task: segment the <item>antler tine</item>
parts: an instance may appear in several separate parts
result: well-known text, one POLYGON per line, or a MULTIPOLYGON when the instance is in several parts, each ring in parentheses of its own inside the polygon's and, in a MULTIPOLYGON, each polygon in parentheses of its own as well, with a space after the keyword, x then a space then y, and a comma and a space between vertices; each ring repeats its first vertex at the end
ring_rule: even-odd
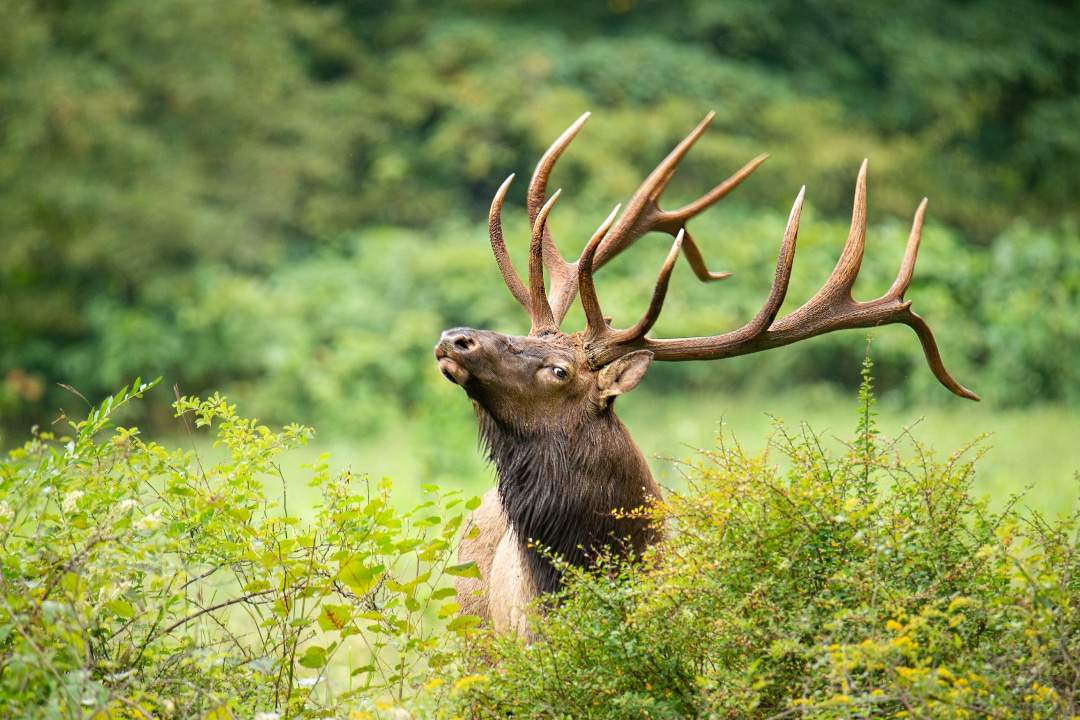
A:
POLYGON ((692 238, 688 230, 684 227, 680 231, 684 232, 684 240, 682 244, 683 253, 687 259, 688 263, 698 279, 703 282, 707 282, 725 279, 733 274, 727 271, 715 272, 709 271, 701 252, 692 238))
POLYGON ((908 318, 901 320, 915 331, 923 348, 925 358, 932 372, 942 385, 958 396, 980 402, 980 397, 956 381, 946 369, 940 355, 935 339, 929 326, 921 316, 908 310, 908 318))
POLYGON ((670 360, 710 359, 714 356, 701 353, 719 353, 716 357, 743 354, 732 350, 754 342, 766 334, 786 296, 793 264, 798 231, 805 194, 805 186, 800 191, 792 207, 779 254, 772 287, 765 303, 754 319, 738 330, 719 336, 696 338, 650 340, 644 337, 655 322, 665 295, 669 276, 684 233, 680 232, 663 268, 647 314, 632 328, 622 331, 610 331, 603 337, 597 337, 588 348, 591 363, 600 366, 629 351, 640 348, 659 349, 658 359, 670 360))
POLYGON ((659 317, 669 284, 670 277, 686 235, 685 230, 679 230, 659 274, 649 306, 639 321, 632 327, 614 334, 614 341, 618 342, 619 337, 624 335, 628 338, 644 337, 652 328, 659 317))
MULTIPOLYGON (((616 346, 645 336, 659 317, 666 294, 671 274, 678 257, 685 235, 684 231, 679 231, 661 269, 649 306, 640 320, 630 328, 622 330, 612 330, 608 325, 600 308, 592 276, 594 255, 602 237, 602 233, 597 233, 586 247, 579 262, 579 286, 587 323, 583 336, 586 345, 616 346)), ((609 218, 609 222, 614 217, 614 213, 609 218)))
POLYGON ((587 342, 598 338, 608 329, 599 302, 592 276, 595 252, 614 221, 622 205, 617 205, 593 235, 585 247, 577 264, 578 275, 577 280, 586 321, 586 327, 583 334, 587 342))
MULTIPOLYGON (((649 231, 662 231, 674 236, 689 220, 725 196, 767 159, 769 155, 760 155, 699 199, 676 211, 667 212, 659 208, 658 201, 679 163, 703 133, 716 114, 711 111, 686 138, 678 144, 645 180, 628 203, 626 211, 599 250, 593 266, 598 269, 649 231)), ((726 278, 729 273, 710 273, 701 262, 695 262, 702 256, 688 237, 684 242, 684 247, 696 256, 692 262, 696 275, 703 281, 726 278)))
POLYGON ((725 196, 759 166, 769 158, 769 154, 765 153, 760 155, 753 159, 730 177, 715 187, 698 200, 679 209, 665 213, 674 222, 684 223, 691 218, 699 214, 725 196))
MULTIPOLYGON (((551 294, 547 302, 553 308, 553 315, 556 325, 560 324, 573 300, 576 291, 575 264, 565 261, 558 250, 549 229, 545 228, 542 239, 544 264, 548 271, 551 281, 551 294)), ((552 143, 537 164, 528 188, 527 201, 530 223, 535 223, 541 207, 545 201, 547 182, 556 162, 590 116, 589 111, 583 114, 552 143)))
POLYGON ((850 297, 851 290, 860 270, 865 247, 867 213, 866 208, 866 181, 868 162, 865 158, 860 167, 857 177, 851 227, 847 241, 835 268, 826 284, 826 288, 835 285, 837 289, 841 289, 850 297))
POLYGON ((926 208, 928 204, 928 198, 923 198, 916 211, 901 267, 897 277, 887 294, 902 299, 908 288, 912 279, 916 260, 921 238, 921 232, 926 208))
POLYGON ((758 314, 745 328, 749 336, 758 336, 767 331, 773 322, 786 297, 794 260, 798 232, 806 188, 803 186, 794 202, 785 231, 770 293, 758 314))
MULTIPOLYGON (((941 358, 935 339, 929 326, 921 316, 908 309, 909 317, 906 322, 916 333, 922 346, 925 358, 934 375, 942 384, 956 395, 977 401, 981 400, 979 396, 961 385, 948 373, 941 358)), ((928 199, 924 197, 916 211, 901 267, 896 279, 885 296, 901 301, 911 282, 920 242, 923 222, 928 199)), ((905 303, 904 307, 909 308, 911 303, 905 303)))
MULTIPOLYGON (((769 156, 760 155, 698 200, 676 211, 666 212, 659 208, 658 199, 673 175, 678 164, 705 130, 716 113, 709 113, 690 134, 679 143, 645 180, 628 203, 626 212, 599 247, 593 262, 593 270, 597 269, 651 230, 663 231, 673 236, 683 229, 687 221, 725 196, 769 156)), ((560 324, 578 291, 578 262, 567 262, 558 250, 549 231, 543 235, 543 260, 551 279, 549 301, 556 324, 560 324)), ((528 200, 530 218, 533 222, 545 197, 547 181, 556 161, 589 117, 586 112, 551 145, 538 164, 529 187, 528 200)), ((708 270, 700 250, 687 232, 681 245, 695 274, 702 281, 720 280, 730 276, 730 272, 713 272, 708 270)))
POLYGON ((710 112, 668 155, 646 178, 627 204, 625 212, 609 235, 594 262, 594 269, 598 269, 650 230, 662 230, 674 235, 679 228, 670 229, 665 221, 670 217, 657 206, 658 199, 672 177, 679 163, 704 132, 715 116, 715 112, 710 112))
POLYGON ((801 192, 793 208, 769 298, 754 320, 737 330, 717 336, 652 340, 641 336, 611 341, 612 337, 602 338, 589 350, 591 363, 601 365, 633 350, 648 349, 654 353, 654 359, 672 361, 717 359, 752 353, 786 345, 836 330, 874 327, 879 325, 901 323, 911 327, 919 338, 929 367, 940 382, 958 396, 978 401, 978 396, 958 383, 946 370, 928 324, 910 309, 911 302, 902 299, 911 280, 919 244, 926 201, 922 202, 916 212, 905 255, 896 279, 888 292, 873 301, 856 302, 850 292, 858 274, 863 254, 866 225, 866 164, 864 160, 857 179, 851 231, 840 258, 824 287, 797 310, 779 320, 773 320, 784 299, 794 257, 794 248, 803 196, 801 192))
POLYGON ((826 282, 813 297, 797 310, 784 317, 773 330, 789 326, 794 327, 804 323, 820 322, 822 314, 838 314, 863 304, 854 302, 851 291, 859 273, 864 254, 866 230, 866 184, 867 162, 864 158, 857 177, 851 225, 848 237, 837 263, 826 282))
POLYGON ((506 248, 501 227, 501 210, 505 195, 515 175, 511 174, 502 184, 494 197, 489 214, 489 234, 492 250, 507 287, 525 310, 529 312, 529 297, 528 292, 513 266, 506 248))
MULTIPOLYGON (((627 204, 625 212, 601 243, 591 264, 594 272, 648 232, 655 230, 665 232, 673 236, 684 230, 686 222, 725 196, 765 160, 769 155, 760 155, 696 201, 675 211, 667 212, 659 208, 658 201, 680 162, 710 123, 716 113, 709 113, 689 135, 681 141, 644 181, 627 204)), ((552 277, 551 305, 557 322, 561 322, 579 289, 574 267, 580 265, 581 259, 574 263, 565 262, 549 238, 545 236, 545 262, 552 277)), ((708 269, 701 252, 689 232, 685 232, 681 247, 696 277, 703 282, 723 279, 731 276, 730 272, 713 272, 708 269)), ((553 147, 561 151, 569 141, 560 139, 553 147)), ((551 163, 543 161, 538 166, 538 175, 542 165, 549 171, 551 163)))
MULTIPOLYGON (((846 317, 858 309, 873 304, 856 302, 850 294, 859 272, 864 253, 866 229, 866 179, 868 162, 864 158, 857 176, 851 226, 847 240, 835 267, 821 289, 809 300, 796 310, 778 321, 773 330, 819 325, 831 318, 836 319, 846 317)), ((892 296, 887 294, 872 303, 882 302, 892 296)), ((821 330, 818 334, 830 330, 821 330)))
POLYGON ((538 162, 531 179, 527 195, 527 202, 530 224, 535 224, 539 213, 546 200, 546 187, 549 176, 556 162, 566 148, 574 138, 592 113, 585 112, 553 142, 538 162))
POLYGON ((557 331, 558 327, 546 296, 543 274, 543 250, 542 246, 548 214, 562 191, 555 192, 540 210, 533 225, 532 236, 530 246, 529 269, 529 312, 532 323, 531 335, 557 331))

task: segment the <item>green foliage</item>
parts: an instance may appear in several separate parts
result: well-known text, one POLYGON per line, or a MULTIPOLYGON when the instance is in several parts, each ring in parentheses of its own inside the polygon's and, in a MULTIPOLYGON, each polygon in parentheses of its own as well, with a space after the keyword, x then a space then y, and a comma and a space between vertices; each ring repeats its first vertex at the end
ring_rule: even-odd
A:
MULTIPOLYGON (((262 269, 279 262, 298 234, 314 235, 324 230, 323 212, 312 204, 312 188, 340 187, 345 173, 327 158, 344 152, 346 139, 328 132, 325 123, 335 115, 330 94, 311 84, 293 46, 295 36, 319 18, 298 9, 291 14, 259 0, 217 8, 188 0, 166 0, 148 5, 136 2, 43 2, 15 0, 0 7, 0 21, 9 37, 0 53, 0 182, 6 189, 0 201, 4 237, 0 254, 2 372, 15 368, 73 382, 86 391, 102 395, 139 373, 166 373, 209 386, 224 369, 201 358, 188 365, 184 328, 176 313, 196 291, 193 266, 262 269)), ((34 403, 48 389, 32 382, 14 385, 15 392, 34 403)))
POLYGON ((707 0, 692 2, 687 24, 692 36, 726 54, 785 69, 794 84, 837 99, 844 109, 844 123, 865 124, 882 134, 888 160, 921 157, 925 160, 899 173, 932 198, 949 197, 948 220, 985 236, 1004 227, 1015 214, 1037 215, 1025 202, 1032 201, 1055 215, 1064 211, 1078 191, 1076 134, 1065 132, 1065 123, 1076 107, 1078 50, 1072 37, 1076 8, 1052 3, 1020 4, 1003 0, 945 3, 917 0, 887 4, 843 0, 826 2, 784 0, 713 3, 707 0))
POLYGON ((964 718, 1061 718, 1080 715, 1080 518, 1021 517, 1012 507, 995 514, 969 492, 979 451, 975 445, 940 460, 908 431, 893 440, 881 439, 874 426, 868 362, 860 395, 858 431, 845 453, 825 453, 821 438, 804 426, 793 431, 779 421, 764 451, 752 455, 728 437, 687 471, 688 491, 671 495, 656 512, 670 521, 668 539, 637 566, 607 562, 592 574, 578 571, 557 604, 533 625, 540 642, 526 647, 514 637, 482 635, 467 649, 469 681, 453 695, 452 713, 474 717, 515 717, 964 718))
MULTIPOLYGON (((45 423, 63 396, 58 381, 101 396, 137 375, 160 375, 197 395, 227 387, 247 403, 251 386, 283 388, 253 399, 277 418, 326 417, 336 426, 371 398, 390 398, 411 413, 420 403, 428 352, 377 360, 371 348, 383 343, 396 351, 429 347, 446 323, 484 324, 506 296, 482 251, 439 276, 422 257, 445 257, 446 246, 484 248, 482 222, 495 189, 510 171, 520 175, 507 200, 507 215, 521 212, 526 172, 571 119, 589 109, 595 116, 562 161, 553 183, 568 188, 555 216, 572 217, 568 253, 578 250, 598 222, 708 110, 718 111, 712 128, 686 160, 664 200, 672 204, 701 192, 748 159, 766 150, 774 157, 728 201, 742 216, 731 234, 722 224, 699 228, 695 237, 725 240, 709 259, 749 278, 749 252, 727 243, 771 248, 764 233, 806 182, 810 201, 827 219, 847 215, 855 169, 862 157, 871 157, 871 217, 909 216, 921 195, 932 197, 931 217, 949 225, 950 253, 922 259, 918 275, 939 277, 934 314, 962 323, 961 347, 981 393, 1008 401, 1073 399, 1080 389, 1067 349, 1075 338, 1075 206, 1078 187, 1076 7, 1061 4, 991 0, 879 4, 770 0, 574 3, 563 0, 487 0, 377 3, 366 0, 247 0, 221 8, 193 0, 11 1, 0 4, 0 25, 7 30, 0 55, 0 242, 0 411, 8 428, 45 423), (415 262, 424 285, 477 298, 478 310, 429 310, 423 319, 369 291, 415 262), (390 237, 400 243, 394 265, 357 247, 390 237), (335 334, 365 341, 353 363, 345 346, 321 345, 335 334), (311 324, 315 297, 341 330, 311 324), (1031 277, 1004 264, 1016 254, 1036 274, 1031 277), (1010 287, 1011 310, 986 288, 1010 287), (461 290, 480 276, 491 291, 461 290), (300 380, 287 375, 301 365, 314 371, 300 380), (762 221, 748 219, 747 208, 764 209, 762 221), (347 285, 339 262, 357 272, 347 285)), ((831 339, 788 367, 841 367, 853 378, 857 353, 840 363, 831 339)), ((880 356, 884 381, 922 374, 892 369, 902 350, 880 356)), ((740 312, 755 295, 723 288, 740 312)), ((929 294, 916 285, 912 295, 921 307, 929 294)), ((925 397, 922 379, 905 391, 925 397)))
MULTIPOLYGON (((202 301, 184 312, 201 330, 188 341, 194 356, 214 352, 217 337, 238 347, 230 358, 240 373, 259 381, 225 386, 230 396, 242 395, 261 417, 320 417, 324 432, 356 434, 410 418, 431 418, 436 426, 427 441, 436 444, 449 409, 444 380, 435 372, 430 350, 443 329, 463 325, 517 334, 528 331, 527 318, 504 287, 481 226, 446 222, 426 234, 391 228, 355 233, 297 263, 279 268, 268 278, 204 275, 202 301)), ((1080 341, 1080 315, 1066 311, 1080 302, 1080 239, 1067 227, 1057 234, 1019 223, 994 241, 989 253, 962 244, 956 234, 935 224, 927 228, 909 299, 935 330, 948 368, 961 381, 998 406, 1080 398, 1080 376, 1071 351, 1080 341), (1030 321, 1044 306, 1056 308, 1046 324, 1030 321)), ((724 283, 700 284, 680 258, 655 335, 661 337, 708 335, 738 327, 756 315, 771 285, 776 253, 787 216, 777 212, 719 214, 699 219, 696 235, 714 267, 736 271, 724 283)), ((709 392, 789 387, 793 382, 847 384, 858 374, 858 334, 836 333, 787 349, 721 363, 683 363, 653 370, 640 392, 709 392)), ((928 370, 919 343, 908 328, 882 327, 875 340, 878 374, 888 393, 910 405, 923 406, 953 401, 928 370)), ((631 258, 621 258, 598 272, 598 289, 605 309, 619 326, 631 325, 643 311, 668 243, 653 237, 642 239, 631 258)), ((826 221, 808 211, 800 236, 785 314, 812 296, 829 276, 844 244, 848 223, 826 221)), ((897 273, 910 225, 898 221, 873 224, 855 298, 867 301, 888 289, 897 273)), ((571 206, 556 208, 552 221, 558 238, 570 245, 588 236, 595 216, 571 206)), ((511 250, 521 253, 526 245, 521 212, 506 217, 511 250)), ((584 325, 576 307, 564 323, 571 333, 584 325)), ((424 425, 415 422, 409 432, 425 434, 424 425)))
POLYGON ((313 508, 298 508, 279 470, 285 453, 306 443, 313 431, 295 424, 277 432, 239 416, 223 397, 179 399, 174 407, 196 435, 212 430, 215 450, 207 456, 143 441, 137 429, 114 428, 109 417, 154 385, 136 383, 73 424, 71 440, 42 433, 0 463, 0 689, 5 717, 251 717, 260 710, 288 717, 325 717, 386 698, 399 700, 448 661, 448 642, 468 629, 474 619, 459 616, 447 578, 473 570, 451 564, 451 546, 469 501, 427 485, 425 502, 405 512, 391 502, 389 479, 376 483, 347 469, 333 474, 324 455, 310 469, 310 485, 322 501, 313 508))

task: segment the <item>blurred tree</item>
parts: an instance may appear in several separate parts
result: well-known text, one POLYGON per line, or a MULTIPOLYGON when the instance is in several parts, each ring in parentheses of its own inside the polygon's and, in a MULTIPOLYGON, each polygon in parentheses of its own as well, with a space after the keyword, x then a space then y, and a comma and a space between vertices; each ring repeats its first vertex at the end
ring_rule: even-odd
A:
MULTIPOLYGON (((289 376, 314 365, 294 348, 284 364, 260 356, 263 338, 300 323, 309 353, 319 352, 306 300, 266 301, 267 278, 306 278, 292 292, 308 293, 336 261, 356 269, 334 296, 372 336, 403 325, 419 333, 400 347, 430 343, 373 289, 434 245, 462 242, 484 216, 495 189, 508 172, 526 173, 549 142, 585 109, 596 114, 560 165, 552 182, 569 190, 553 220, 569 252, 576 252, 595 225, 709 109, 718 111, 714 126, 688 157, 669 191, 671 204, 695 195, 761 151, 775 156, 725 204, 782 211, 806 182, 812 206, 829 218, 849 213, 854 174, 862 157, 870 156, 873 217, 909 216, 923 194, 933 198, 932 216, 957 228, 956 252, 1038 236, 1051 245, 1067 241, 1080 187, 1080 142, 1073 126, 1080 113, 1080 51, 1074 40, 1080 5, 1029 0, 912 0, 884 5, 846 0, 617 0, 586 4, 564 0, 245 0, 220 6, 193 0, 6 0, 0 8, 0 271, 0 411, 19 426, 58 404, 54 382, 67 382, 94 396, 140 376, 164 375, 196 394, 241 381, 259 382, 302 404, 306 379, 289 376), (355 251, 352 241, 327 244, 358 228, 360 238, 395 237, 408 246, 390 254, 355 251), (1025 216, 1032 233, 1015 230, 1016 216, 1025 216), (396 235, 372 234, 380 225, 397 227, 396 235), (378 306, 358 309, 362 295, 378 306)), ((426 352, 385 376, 345 362, 326 389, 348 380, 357 396, 410 395, 426 352)), ((1009 355, 1032 373, 1036 395, 1056 397, 1035 352, 1009 355)), ((739 255, 725 243, 757 226, 736 210, 740 228, 716 230, 728 258, 739 255)), ((986 295, 971 291, 956 301, 973 316, 990 317, 986 295)), ((1064 288, 1067 263, 1040 272, 1041 281, 1064 288)), ((1054 293, 1057 312, 1074 312, 1074 292, 1054 293)), ((524 177, 512 188, 507 215, 524 202, 524 177)), ((732 300, 738 308, 753 305, 753 293, 732 300)), ((961 287, 986 280, 965 274, 961 287)), ((425 283, 443 282, 424 268, 425 283)))
POLYGON ((13 0, 0 6, 5 41, 0 49, 0 205, 4 240, 0 246, 0 342, 2 366, 73 381, 91 392, 120 384, 135 368, 144 367, 208 384, 228 374, 228 363, 189 356, 188 339, 176 319, 175 306, 194 291, 192 268, 216 264, 248 272, 279 264, 293 241, 329 232, 323 197, 347 186, 347 166, 337 158, 346 154, 350 136, 336 132, 333 121, 342 114, 340 93, 310 81, 293 39, 302 33, 335 34, 324 18, 305 10, 252 0, 220 6, 194 0, 37 2, 13 0))
POLYGON ((1075 199, 1080 192, 1080 144, 1073 129, 1080 114, 1080 45, 1076 41, 1080 6, 1066 2, 1017 2, 1010 0, 951 1, 913 0, 888 4, 841 0, 788 0, 717 2, 693 0, 686 24, 691 38, 708 42, 717 52, 781 70, 806 92, 839 98, 850 118, 869 124, 897 151, 913 182, 929 194, 951 198, 945 216, 986 242, 1018 213, 1040 218, 1075 211, 1075 199))

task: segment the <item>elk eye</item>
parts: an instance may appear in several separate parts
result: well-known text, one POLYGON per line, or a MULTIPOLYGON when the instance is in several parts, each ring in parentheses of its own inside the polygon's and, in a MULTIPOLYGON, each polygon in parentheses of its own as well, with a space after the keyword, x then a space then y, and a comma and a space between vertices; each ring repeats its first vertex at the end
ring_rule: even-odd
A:
POLYGON ((553 366, 551 369, 552 374, 559 380, 565 380, 569 378, 569 374, 565 368, 557 366, 553 366))

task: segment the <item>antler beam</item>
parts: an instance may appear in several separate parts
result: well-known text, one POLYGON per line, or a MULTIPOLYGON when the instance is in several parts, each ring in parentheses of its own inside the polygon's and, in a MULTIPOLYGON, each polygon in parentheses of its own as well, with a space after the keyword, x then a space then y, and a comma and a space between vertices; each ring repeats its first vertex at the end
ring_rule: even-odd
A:
POLYGON ((850 293, 861 266, 865 245, 866 223, 866 164, 865 159, 857 177, 852 223, 847 241, 835 268, 823 287, 801 307, 779 320, 773 322, 787 292, 805 189, 800 193, 793 207, 784 238, 770 295, 758 315, 745 326, 729 333, 707 337, 649 339, 644 336, 653 323, 644 321, 659 311, 657 297, 662 298, 673 257, 665 265, 646 318, 630 329, 620 330, 595 326, 595 318, 602 317, 591 281, 582 282, 583 304, 588 307, 587 350, 592 366, 599 367, 626 353, 642 349, 653 351, 655 360, 670 361, 722 359, 788 345, 815 336, 841 329, 867 328, 896 323, 906 324, 916 332, 931 370, 940 382, 956 395, 978 401, 977 395, 960 384, 945 369, 935 340, 927 323, 910 309, 911 302, 903 299, 912 279, 927 201, 923 200, 916 211, 905 254, 896 280, 883 296, 868 302, 856 302, 850 293))

